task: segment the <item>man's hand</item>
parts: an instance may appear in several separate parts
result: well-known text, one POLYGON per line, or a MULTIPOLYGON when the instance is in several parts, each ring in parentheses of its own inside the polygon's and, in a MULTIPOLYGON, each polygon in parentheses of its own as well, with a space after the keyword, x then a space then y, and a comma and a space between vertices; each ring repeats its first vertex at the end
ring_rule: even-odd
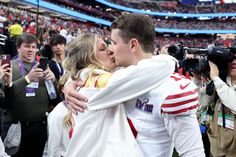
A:
POLYGON ((3 79, 6 84, 10 87, 11 87, 13 83, 12 80, 12 67, 9 67, 9 66, 4 69, 6 70, 3 76, 3 79))
POLYGON ((202 74, 192 73, 194 79, 201 80, 202 80, 201 75, 202 74))
POLYGON ((0 80, 2 78, 7 70, 7 68, 9 65, 10 64, 5 64, 1 65, 1 61, 2 62, 0 59, 0 80))
POLYGON ((11 66, 10 68, 8 63, 6 64, 1 65, 1 62, 0 60, 0 64, 1 66, 0 67, 0 80, 2 78, 6 85, 11 86, 12 86, 12 68, 11 66))
POLYGON ((41 76, 42 78, 44 74, 43 75, 43 70, 40 68, 38 68, 39 64, 38 62, 30 71, 27 76, 28 76, 28 79, 32 82, 37 82, 41 76))
POLYGON ((48 65, 46 69, 43 73, 44 73, 44 77, 46 80, 50 80, 55 81, 55 79, 56 79, 54 74, 49 67, 48 65))
POLYGON ((219 71, 217 65, 210 61, 209 60, 210 70, 210 77, 212 81, 214 78, 219 76, 219 71))
POLYGON ((159 53, 162 54, 168 54, 168 49, 170 46, 171 45, 166 45, 162 47, 159 53))
POLYGON ((65 97, 66 105, 67 103, 67 108, 74 113, 77 114, 78 111, 83 113, 86 108, 86 102, 88 101, 87 97, 84 96, 78 93, 76 90, 77 87, 82 87, 84 83, 81 81, 74 82, 76 81, 65 84, 65 85, 62 91, 63 91, 65 97))

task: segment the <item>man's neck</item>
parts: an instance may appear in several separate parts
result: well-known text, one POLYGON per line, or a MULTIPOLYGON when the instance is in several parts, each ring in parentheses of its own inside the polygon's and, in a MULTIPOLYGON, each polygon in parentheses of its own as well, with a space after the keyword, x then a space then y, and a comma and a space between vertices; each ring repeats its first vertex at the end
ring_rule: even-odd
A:
POLYGON ((64 57, 65 59, 64 54, 60 54, 62 55, 56 55, 54 56, 54 60, 59 63, 61 63, 64 59, 64 57))
POLYGON ((136 64, 140 61, 144 59, 149 59, 153 57, 153 54, 151 53, 141 53, 140 55, 136 56, 136 64))
POLYGON ((145 53, 142 57, 142 59, 149 59, 153 57, 153 54, 151 53, 145 53))
POLYGON ((20 57, 18 58, 21 62, 30 64, 34 62, 34 58, 33 60, 27 60, 23 58, 20 57))

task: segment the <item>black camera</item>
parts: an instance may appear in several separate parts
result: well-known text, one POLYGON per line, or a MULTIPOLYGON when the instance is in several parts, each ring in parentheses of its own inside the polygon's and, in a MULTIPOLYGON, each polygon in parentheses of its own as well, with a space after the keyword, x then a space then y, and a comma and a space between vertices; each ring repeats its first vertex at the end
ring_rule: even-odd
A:
POLYGON ((182 43, 180 43, 182 42, 178 43, 174 45, 169 46, 167 52, 168 50, 168 54, 174 57, 178 60, 183 60, 184 58, 184 47, 182 43))
POLYGON ((194 54, 195 58, 188 59, 184 60, 183 66, 186 71, 200 74, 204 74, 207 76, 209 76, 210 67, 208 63, 208 61, 211 61, 216 64, 219 70, 219 74, 221 78, 226 76, 228 73, 228 63, 232 61, 235 57, 236 52, 236 48, 231 48, 215 47, 211 47, 206 49, 192 48, 185 48, 185 52, 189 54, 194 54))
POLYGON ((180 42, 174 45, 169 46, 167 50, 168 52, 168 54, 172 56, 178 60, 179 67, 183 67, 184 54, 185 54, 184 50, 185 48, 183 44, 181 43, 183 42, 180 42))

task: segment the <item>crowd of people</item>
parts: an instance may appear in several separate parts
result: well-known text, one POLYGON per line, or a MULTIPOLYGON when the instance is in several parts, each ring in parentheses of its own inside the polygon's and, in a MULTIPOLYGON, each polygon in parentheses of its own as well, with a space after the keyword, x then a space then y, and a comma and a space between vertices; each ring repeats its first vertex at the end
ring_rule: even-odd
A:
POLYGON ((235 12, 236 6, 235 4, 215 4, 211 3, 209 4, 205 2, 206 6, 201 3, 193 5, 188 5, 180 3, 179 3, 176 1, 169 1, 171 0, 165 1, 153 1, 143 0, 139 1, 119 0, 109 0, 110 2, 121 5, 133 8, 145 10, 149 10, 159 12, 167 12, 186 13, 231 13, 235 12))
MULTIPOLYGON (((160 28, 179 29, 186 29, 207 30, 234 30, 236 26, 234 18, 217 18, 205 20, 201 20, 192 18, 185 19, 181 18, 174 18, 168 17, 167 19, 158 16, 154 16, 153 18, 155 22, 156 27, 160 28)), ((55 2, 53 1, 49 1, 50 3, 54 3, 61 6, 62 7, 66 7, 70 9, 72 7, 68 7, 68 3, 72 3, 69 6, 72 6, 74 11, 75 10, 81 13, 81 8, 84 8, 84 12, 85 12, 90 15, 96 16, 97 17, 98 16, 104 19, 112 20, 116 17, 121 15, 123 11, 118 11, 114 9, 105 10, 102 8, 93 8, 92 6, 77 2, 69 1, 59 1, 55 2), (108 12, 110 14, 103 14, 104 11, 108 12), (106 15, 111 15, 107 18, 106 15)), ((226 5, 225 14, 228 10, 232 10, 227 6, 234 7, 236 9, 233 3, 232 5, 225 4, 226 5)), ((140 8, 145 8, 143 3, 138 3, 140 8)), ((192 11, 191 7, 187 6, 186 10, 192 11)), ((160 7, 165 5, 156 4, 157 6, 155 7, 160 7)), ((127 6, 132 6, 137 8, 137 6, 131 4, 127 6)), ((202 10, 204 10, 204 7, 196 7, 198 8, 202 10)), ((178 14, 178 11, 172 11, 168 10, 171 12, 177 12, 178 14)), ((182 7, 176 6, 176 8, 180 8, 182 7)), ((133 2, 127 2, 128 4, 133 2)), ((150 6, 151 9, 154 6, 150 6)), ((163 12, 163 9, 159 11, 163 12)), ((215 12, 211 12, 209 13, 213 13, 215 12)))
POLYGON ((96 17, 98 16, 103 18, 104 19, 112 20, 114 19, 114 15, 109 13, 110 14, 104 14, 104 11, 94 7, 90 5, 85 4, 78 1, 70 0, 60 0, 56 1, 50 0, 48 0, 46 1, 60 6, 65 7, 68 9, 80 12, 81 13, 85 13, 89 15, 95 16, 96 17))
POLYGON ((183 37, 175 36, 176 37, 171 36, 158 36, 155 40, 157 41, 154 43, 158 44, 155 46, 159 49, 160 49, 166 45, 174 45, 180 43, 182 43, 184 46, 192 48, 206 48, 210 45, 212 45, 222 47, 234 47, 235 43, 236 45, 236 40, 234 39, 220 39, 222 38, 216 39, 213 37, 205 36, 207 37, 190 37, 187 35, 183 37))
MULTIPOLYGON (((92 25, 88 23, 82 23, 79 21, 69 20, 67 21, 59 18, 53 17, 43 16, 45 15, 39 15, 39 31, 38 29, 40 43, 43 45, 49 44, 50 34, 53 34, 53 32, 61 32, 62 35, 68 39, 68 41, 72 39, 79 34, 85 32, 95 32, 101 35, 105 38, 109 38, 110 34, 108 28, 95 25, 92 25)), ((7 7, 3 5, 0 11, 0 32, 4 35, 8 36, 9 34, 8 29, 10 25, 13 25, 13 21, 17 20, 21 22, 19 23, 22 27, 24 32, 30 32, 36 35, 37 31, 36 30, 36 14, 26 10, 21 10, 7 7)), ((212 21, 205 22, 193 21, 191 22, 175 20, 161 19, 153 18, 155 23, 157 27, 164 28, 179 28, 184 29, 182 28, 205 29, 234 29, 235 23, 230 20, 218 20, 218 22, 210 22, 212 21)), ((188 47, 198 47, 205 48, 209 44, 215 43, 215 45, 220 46, 224 46, 226 42, 230 42, 233 46, 236 41, 235 39, 229 39, 225 40, 220 38, 204 37, 205 38, 197 37, 191 37, 185 36, 187 37, 164 37, 156 38, 156 44, 158 47, 162 47, 167 44, 170 45, 180 42, 182 42, 188 47)), ((12 41, 15 42, 15 40, 12 41)))
MULTIPOLYGON (((221 156, 235 157, 236 144, 234 127, 236 123, 235 116, 236 111, 235 102, 236 53, 232 54, 231 60, 228 61, 226 75, 222 76, 222 71, 215 62, 209 61, 209 75, 185 71, 177 58, 172 57, 162 47, 182 42, 184 46, 204 48, 212 44, 218 46, 235 45, 236 39, 227 40, 201 37, 196 38, 188 37, 176 37, 158 35, 154 30, 157 23, 166 28, 165 22, 156 22, 148 16, 139 14, 122 14, 114 19, 110 28, 90 24, 72 20, 68 21, 56 18, 39 15, 38 31, 36 28, 36 14, 23 10, 2 6, 0 12, 2 27, 0 32, 8 37, 9 41, 4 48, 4 53, 0 58, 0 79, 1 127, 0 154, 4 157, 12 156, 17 157, 62 157, 95 156, 104 157, 119 156, 140 157, 172 157, 174 149, 180 157, 217 157, 221 156), (11 62, 6 62, 8 53, 12 58, 11 62), (157 47, 161 50, 156 52, 157 47), (52 93, 56 97, 51 97, 52 93)), ((187 54, 183 57, 195 59, 196 56, 187 54)), ((183 23, 178 22, 182 25, 187 25, 183 23)))
POLYGON ((170 18, 166 19, 155 18, 155 23, 156 27, 161 28, 175 29, 179 29, 200 30, 235 30, 236 24, 236 23, 235 19, 222 19, 206 20, 188 19, 174 19, 170 18))

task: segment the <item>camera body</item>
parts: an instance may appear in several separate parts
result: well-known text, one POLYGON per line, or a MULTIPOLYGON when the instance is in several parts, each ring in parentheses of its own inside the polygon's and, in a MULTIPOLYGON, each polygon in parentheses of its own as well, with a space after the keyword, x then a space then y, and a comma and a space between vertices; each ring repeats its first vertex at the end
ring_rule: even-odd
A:
POLYGON ((184 58, 184 46, 181 42, 179 43, 178 43, 174 45, 169 46, 167 52, 168 50, 168 54, 174 57, 178 60, 183 60, 184 58))
POLYGON ((216 64, 219 70, 219 74, 221 78, 223 78, 227 76, 228 72, 228 63, 235 59, 236 49, 236 48, 232 47, 231 48, 217 47, 210 47, 206 49, 184 47, 182 43, 178 44, 172 45, 168 48, 168 53, 172 56, 176 58, 180 63, 180 67, 183 67, 185 71, 187 71, 191 73, 201 74, 204 76, 209 77, 210 67, 208 61, 211 61, 216 64), (193 58, 189 58, 185 59, 186 54, 192 54, 193 58))
POLYGON ((221 78, 223 78, 227 76, 228 72, 228 63, 232 61, 235 57, 235 54, 236 52, 234 48, 213 47, 212 47, 206 49, 190 48, 186 48, 186 53, 190 54, 194 54, 195 58, 188 59, 184 60, 184 69, 187 71, 204 75, 209 76, 210 67, 208 63, 208 61, 212 61, 215 65, 216 64, 219 70, 219 74, 221 78))

